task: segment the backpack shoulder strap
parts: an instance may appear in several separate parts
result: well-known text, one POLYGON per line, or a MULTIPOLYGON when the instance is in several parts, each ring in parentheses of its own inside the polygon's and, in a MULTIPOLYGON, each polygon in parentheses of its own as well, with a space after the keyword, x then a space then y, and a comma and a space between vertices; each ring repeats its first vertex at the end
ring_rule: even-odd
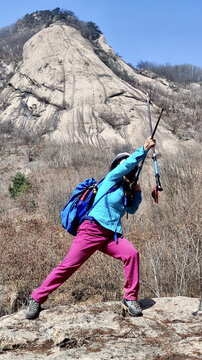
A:
MULTIPOLYGON (((101 196, 92 206, 88 211, 86 214, 87 217, 89 213, 93 208, 94 208, 101 199, 109 193, 116 191, 119 187, 120 186, 120 182, 119 184, 114 185, 101 196)), ((102 182, 104 179, 102 179, 98 184, 102 182)), ((105 203, 106 205, 106 202, 105 203)))

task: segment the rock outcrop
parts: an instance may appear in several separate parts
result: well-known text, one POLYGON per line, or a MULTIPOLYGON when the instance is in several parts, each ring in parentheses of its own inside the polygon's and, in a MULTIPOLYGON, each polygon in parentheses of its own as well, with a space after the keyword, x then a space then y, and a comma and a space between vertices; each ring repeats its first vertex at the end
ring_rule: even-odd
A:
POLYGON ((0 325, 0 360, 34 360, 45 359, 54 360, 58 359, 103 360, 113 359, 154 360, 200 360, 202 355, 201 332, 201 315, 193 316, 193 311, 197 309, 199 303, 198 299, 182 297, 174 298, 146 299, 140 301, 143 309, 144 317, 134 318, 129 316, 123 317, 121 314, 120 303, 112 302, 88 305, 61 306, 43 311, 37 320, 30 321, 25 319, 25 309, 15 314, 2 317, 0 325))
MULTIPOLYGON (((149 133, 146 98, 147 94, 137 87, 131 85, 116 75, 96 54, 92 45, 75 29, 65 25, 57 24, 44 29, 36 34, 24 45, 23 60, 19 65, 9 83, 2 93, 3 108, 1 106, 0 122, 11 124, 22 133, 43 135, 54 142, 70 141, 86 143, 96 146, 106 143, 110 146, 116 143, 122 145, 129 143, 136 146, 142 143, 149 133)), ((163 145, 168 147, 168 139, 171 149, 176 147, 176 139, 162 121, 159 127, 159 138, 163 145)), ((139 75, 120 59, 118 66, 126 72, 130 71, 135 80, 137 76, 145 81, 155 81, 139 75)), ((106 43, 102 35, 96 45, 109 56, 113 57, 113 51, 106 43)), ((155 122, 160 111, 154 104, 152 108, 153 121, 155 122)), ((168 84, 161 84, 163 88, 169 88, 168 84)))

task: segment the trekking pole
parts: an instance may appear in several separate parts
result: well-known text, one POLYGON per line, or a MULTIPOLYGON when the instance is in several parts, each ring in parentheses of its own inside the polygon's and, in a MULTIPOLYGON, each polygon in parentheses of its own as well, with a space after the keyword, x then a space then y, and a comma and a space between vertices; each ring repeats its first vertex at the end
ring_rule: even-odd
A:
MULTIPOLYGON (((154 162, 155 175, 156 181, 156 185, 153 191, 152 192, 152 196, 157 204, 158 202, 158 191, 162 191, 163 189, 160 182, 160 178, 158 170, 157 159, 155 151, 155 150, 154 146, 152 149, 153 155, 152 153, 152 158, 154 162)), ((150 99, 148 96, 147 101, 148 113, 151 138, 153 138, 154 134, 154 133, 152 130, 151 112, 150 109, 150 99)), ((162 113, 164 109, 162 109, 161 113, 162 115, 162 113)), ((158 121, 157 122, 158 124, 158 121)), ((156 126, 155 127, 156 129, 156 126)))
MULTIPOLYGON (((138 168, 138 170, 136 174, 135 180, 133 181, 132 186, 136 185, 139 179, 140 174, 143 167, 144 162, 146 158, 146 155, 145 157, 142 161, 138 168)), ((163 107, 161 110, 161 112, 159 116, 153 131, 151 137, 153 139, 159 123, 163 113, 164 109, 163 107)))
POLYGON ((164 107, 163 109, 162 107, 161 112, 155 126, 153 131, 152 134, 151 139, 153 139, 157 128, 159 123, 164 110, 164 107))

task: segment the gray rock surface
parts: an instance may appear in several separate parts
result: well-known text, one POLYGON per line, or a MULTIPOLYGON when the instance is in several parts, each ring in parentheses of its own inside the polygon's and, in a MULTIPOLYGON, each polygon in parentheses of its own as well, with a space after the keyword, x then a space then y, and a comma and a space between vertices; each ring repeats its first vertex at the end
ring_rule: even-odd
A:
POLYGON ((61 306, 42 311, 39 319, 31 321, 25 319, 25 309, 12 315, 8 315, 1 318, 0 327, 0 360, 39 360, 43 359, 56 360, 76 359, 89 360, 127 359, 136 360, 186 360, 190 359, 198 360, 202 357, 202 347, 201 338, 202 334, 201 323, 201 315, 195 316, 191 314, 198 309, 199 300, 195 298, 177 297, 173 298, 145 299, 140 301, 143 309, 143 317, 136 318, 128 316, 122 317, 120 303, 116 302, 99 303, 90 305, 61 306))
MULTIPOLYGON (((82 37, 78 31, 71 27, 58 24, 44 29, 36 34, 24 45, 23 60, 19 65, 9 82, 7 87, 3 90, 1 98, 4 105, 1 109, 0 116, 0 123, 10 123, 22 133, 38 133, 55 142, 70 141, 86 143, 97 146, 107 142, 109 146, 115 143, 122 145, 129 143, 138 147, 149 133, 146 98, 146 93, 122 80, 106 65, 99 59, 90 43, 82 37)), ((177 145, 175 136, 166 127, 162 119, 159 129, 158 135, 163 146, 175 149, 177 145)), ((130 76, 138 79, 140 86, 142 81, 147 82, 155 81, 137 73, 121 60, 115 59, 116 64, 127 73, 131 72, 130 76)), ((102 35, 97 44, 102 51, 113 58, 114 54, 112 49, 107 45, 102 35)), ((152 117, 155 124, 160 110, 153 104, 152 109, 152 117)), ((168 83, 163 84, 159 82, 159 86, 163 87, 165 91, 170 87, 168 83)))

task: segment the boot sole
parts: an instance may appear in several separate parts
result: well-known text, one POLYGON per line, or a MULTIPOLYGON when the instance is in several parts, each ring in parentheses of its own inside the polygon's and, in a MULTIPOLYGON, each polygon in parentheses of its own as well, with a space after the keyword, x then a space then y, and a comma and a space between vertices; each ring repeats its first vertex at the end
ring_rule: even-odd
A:
POLYGON ((35 316, 32 316, 26 315, 26 319, 33 320, 39 317, 39 314, 35 316))

